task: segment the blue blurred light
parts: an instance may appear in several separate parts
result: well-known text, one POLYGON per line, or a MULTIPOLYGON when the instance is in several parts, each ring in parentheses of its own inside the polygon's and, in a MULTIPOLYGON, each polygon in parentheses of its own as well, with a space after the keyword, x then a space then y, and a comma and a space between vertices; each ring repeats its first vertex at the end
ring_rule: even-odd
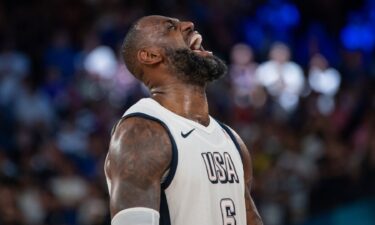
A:
POLYGON ((288 4, 284 4, 286 5, 283 5, 279 13, 280 13, 280 16, 286 25, 293 26, 298 25, 300 19, 300 15, 298 10, 294 5, 288 4))
POLYGON ((280 3, 282 4, 270 5, 265 5, 259 8, 257 13, 257 17, 260 22, 264 25, 270 26, 275 29, 280 30, 285 30, 295 26, 299 24, 300 18, 300 14, 296 6, 292 4, 286 3, 280 3))
POLYGON ((265 39, 264 31, 262 29, 259 25, 259 24, 254 22, 250 20, 246 21, 248 22, 245 22, 245 35, 247 43, 248 43, 256 50, 261 50, 263 43, 265 39))
POLYGON ((371 20, 372 25, 374 28, 375 31, 375 6, 374 8, 370 8, 368 14, 370 15, 368 15, 370 22, 371 20))
POLYGON ((369 24, 365 23, 359 23, 357 24, 350 24, 343 28, 342 32, 341 33, 341 40, 345 48, 349 49, 350 50, 362 50, 366 52, 369 52, 373 50, 375 46, 375 38, 374 33, 371 26, 369 24))

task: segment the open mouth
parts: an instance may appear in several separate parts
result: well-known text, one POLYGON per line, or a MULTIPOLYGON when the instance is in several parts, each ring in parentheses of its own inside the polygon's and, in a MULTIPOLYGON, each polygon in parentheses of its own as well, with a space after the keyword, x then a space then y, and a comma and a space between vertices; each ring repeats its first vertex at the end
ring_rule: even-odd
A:
POLYGON ((212 52, 204 50, 203 45, 202 47, 202 42, 203 40, 201 35, 196 31, 195 31, 191 37, 189 42, 189 46, 192 51, 200 55, 205 56, 212 55, 212 52))

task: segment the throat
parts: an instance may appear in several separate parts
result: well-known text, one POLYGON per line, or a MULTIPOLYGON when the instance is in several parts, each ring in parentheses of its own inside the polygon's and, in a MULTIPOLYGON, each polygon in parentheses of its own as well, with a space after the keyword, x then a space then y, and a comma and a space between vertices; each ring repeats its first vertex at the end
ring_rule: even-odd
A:
POLYGON ((204 126, 208 126, 210 122, 209 116, 207 99, 205 91, 205 87, 192 86, 184 84, 185 85, 174 85, 159 87, 151 88, 151 95, 154 100, 167 109, 180 116, 198 123, 204 126))

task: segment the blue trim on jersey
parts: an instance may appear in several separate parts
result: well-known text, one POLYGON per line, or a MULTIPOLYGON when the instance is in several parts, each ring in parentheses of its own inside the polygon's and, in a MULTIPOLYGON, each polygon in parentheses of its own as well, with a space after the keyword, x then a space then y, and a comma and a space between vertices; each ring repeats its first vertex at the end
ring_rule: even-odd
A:
POLYGON ((169 167, 169 171, 167 176, 165 180, 161 185, 162 191, 168 188, 172 181, 176 172, 178 161, 178 155, 177 146, 175 141, 168 127, 164 122, 159 119, 144 113, 140 113, 139 112, 135 113, 131 113, 123 117, 123 119, 125 119, 131 117, 139 117, 157 122, 161 124, 165 129, 166 130, 171 142, 172 148, 172 158, 169 167))
POLYGON ((222 123, 218 121, 217 121, 220 126, 225 130, 232 140, 236 147, 240 155, 242 161, 243 161, 243 157, 241 151, 240 145, 239 145, 238 141, 231 130, 230 130, 228 126, 223 123, 222 123))
POLYGON ((171 221, 170 217, 168 204, 165 192, 164 190, 161 190, 160 204, 160 208, 159 211, 160 215, 159 224, 162 225, 171 225, 171 221))

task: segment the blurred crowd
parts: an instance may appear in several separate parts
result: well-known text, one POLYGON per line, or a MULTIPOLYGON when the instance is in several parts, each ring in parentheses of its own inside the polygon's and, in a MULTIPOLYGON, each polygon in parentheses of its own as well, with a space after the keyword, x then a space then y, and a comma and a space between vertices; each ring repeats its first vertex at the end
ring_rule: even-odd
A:
POLYGON ((236 129, 251 151, 254 171, 253 196, 266 225, 307 224, 310 218, 363 199, 375 199, 375 51, 375 36, 352 36, 351 30, 366 32, 365 26, 375 28, 375 1, 293 1, 279 0, 183 1, 167 0, 145 1, 94 0, 68 1, 59 0, 23 1, 4 0, 0 3, 0 225, 109 225, 108 194, 103 171, 103 164, 107 151, 111 128, 129 106, 149 94, 143 85, 135 80, 123 64, 119 51, 124 36, 131 23, 142 15, 161 14, 192 20, 203 36, 203 45, 225 60, 229 67, 227 76, 209 86, 208 93, 211 114, 236 129))

